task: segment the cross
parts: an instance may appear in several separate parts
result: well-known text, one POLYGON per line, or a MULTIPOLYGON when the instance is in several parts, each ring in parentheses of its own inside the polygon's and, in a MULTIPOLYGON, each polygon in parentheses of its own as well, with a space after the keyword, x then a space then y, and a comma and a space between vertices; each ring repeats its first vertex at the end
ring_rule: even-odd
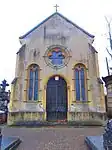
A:
POLYGON ((57 12, 57 8, 60 7, 56 4, 54 7, 56 8, 56 12, 57 12))
POLYGON ((1 83, 0 86, 2 86, 2 90, 5 91, 6 87, 9 86, 9 85, 5 79, 2 81, 2 85, 1 83))

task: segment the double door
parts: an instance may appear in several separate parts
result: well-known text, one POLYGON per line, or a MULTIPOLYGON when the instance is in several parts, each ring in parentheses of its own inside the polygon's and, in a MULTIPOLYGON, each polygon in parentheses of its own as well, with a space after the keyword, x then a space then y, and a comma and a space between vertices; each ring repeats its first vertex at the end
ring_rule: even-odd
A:
POLYGON ((67 85, 64 79, 63 78, 59 78, 59 80, 55 80, 55 78, 51 78, 48 82, 47 86, 46 95, 46 103, 47 117, 47 121, 54 121, 63 120, 67 120, 67 85))

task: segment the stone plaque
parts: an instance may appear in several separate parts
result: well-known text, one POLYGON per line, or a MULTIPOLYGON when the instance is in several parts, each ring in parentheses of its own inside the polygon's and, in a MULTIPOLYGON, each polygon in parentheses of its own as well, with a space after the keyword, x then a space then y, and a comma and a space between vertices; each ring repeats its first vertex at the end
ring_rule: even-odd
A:
POLYGON ((45 112, 45 111, 42 104, 38 103, 40 104, 30 103, 25 103, 24 106, 24 111, 37 112, 45 112))
POLYGON ((26 103, 25 106, 25 110, 32 111, 37 111, 37 104, 33 103, 35 104, 31 103, 26 103))

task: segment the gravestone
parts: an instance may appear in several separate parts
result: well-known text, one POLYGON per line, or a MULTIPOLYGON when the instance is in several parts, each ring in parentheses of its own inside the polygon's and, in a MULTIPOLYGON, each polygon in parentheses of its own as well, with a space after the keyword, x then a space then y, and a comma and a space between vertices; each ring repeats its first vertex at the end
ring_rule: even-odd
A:
POLYGON ((86 137, 85 141, 90 149, 95 150, 112 150, 112 75, 102 78, 105 83, 105 84, 107 91, 107 120, 106 125, 104 131, 104 133, 100 136, 90 136, 86 137))
POLYGON ((105 150, 112 150, 112 119, 110 118, 109 118, 106 125, 105 132, 103 134, 103 145, 105 150))
POLYGON ((6 89, 7 85, 8 87, 9 85, 5 79, 4 79, 0 85, 0 111, 3 111, 6 116, 6 121, 7 119, 8 109, 8 105, 10 97, 10 91, 7 92, 6 89))
POLYGON ((107 111, 112 110, 112 75, 110 75, 102 78, 105 83, 105 85, 107 92, 107 111))
POLYGON ((101 136, 90 136, 86 137, 85 141, 90 149, 93 150, 112 150, 112 118, 111 120, 112 116, 112 113, 108 112, 107 117, 108 115, 108 119, 105 127, 104 132, 101 136))
POLYGON ((7 137, 2 135, 2 130, 0 127, 0 150, 14 150, 21 142, 21 140, 17 137, 7 137))
MULTIPOLYGON (((2 128, 0 128, 0 150, 10 150, 8 149, 12 150, 17 147, 20 143, 21 142, 19 138, 17 137, 13 137, 9 136, 11 137, 7 137, 3 135, 2 134, 2 128)), ((8 111, 8 105, 10 97, 10 92, 8 91, 7 93, 6 89, 7 85, 8 87, 9 85, 5 79, 4 79, 0 85, 0 111, 4 111, 7 117, 8 111)))

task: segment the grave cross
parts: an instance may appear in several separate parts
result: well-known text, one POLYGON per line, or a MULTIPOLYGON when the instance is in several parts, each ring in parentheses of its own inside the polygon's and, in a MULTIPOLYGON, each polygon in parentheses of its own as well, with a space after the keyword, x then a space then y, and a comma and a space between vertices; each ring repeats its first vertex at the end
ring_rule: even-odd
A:
POLYGON ((9 85, 5 79, 2 81, 2 85, 1 83, 0 86, 2 86, 2 90, 5 91, 6 87, 9 86, 9 85))
POLYGON ((56 8, 56 12, 57 12, 57 8, 60 7, 56 4, 54 7, 56 8))

